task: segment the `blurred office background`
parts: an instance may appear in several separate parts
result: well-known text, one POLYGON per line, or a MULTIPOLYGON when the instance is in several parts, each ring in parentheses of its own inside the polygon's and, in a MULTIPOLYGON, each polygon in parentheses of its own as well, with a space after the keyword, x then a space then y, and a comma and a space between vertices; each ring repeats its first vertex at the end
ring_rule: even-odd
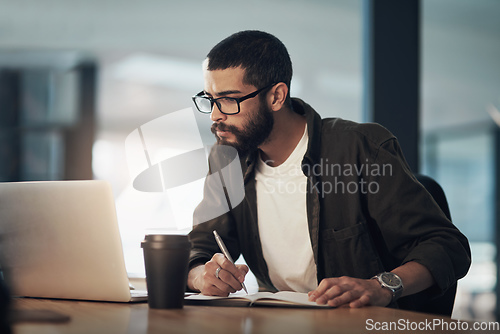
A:
MULTIPOLYGON (((164 195, 139 193, 132 189, 125 156, 125 137, 137 127, 162 115, 192 106, 190 97, 204 88, 200 63, 214 44, 234 32, 246 29, 257 29, 274 33, 288 47, 294 66, 292 95, 303 98, 324 117, 340 117, 361 122, 367 120, 363 111, 364 64, 366 53, 363 28, 366 2, 362 0, 314 0, 202 1, 58 0, 0 0, 0 182, 24 180, 103 179, 110 181, 114 190, 129 272, 138 274, 142 269, 139 241, 146 227, 157 227, 174 221, 175 206, 164 195)), ((420 172, 434 177, 442 186, 448 198, 453 221, 470 239, 473 255, 473 264, 468 276, 459 283, 454 316, 461 319, 495 319, 497 270, 497 237, 499 185, 500 125, 494 122, 495 110, 500 108, 500 0, 420 0, 420 172)), ((199 114, 195 117, 205 145, 213 143, 209 117, 199 114)), ((178 197, 190 205, 195 205, 199 197, 185 192, 178 197)), ((167 227, 174 230, 186 222, 167 227)))

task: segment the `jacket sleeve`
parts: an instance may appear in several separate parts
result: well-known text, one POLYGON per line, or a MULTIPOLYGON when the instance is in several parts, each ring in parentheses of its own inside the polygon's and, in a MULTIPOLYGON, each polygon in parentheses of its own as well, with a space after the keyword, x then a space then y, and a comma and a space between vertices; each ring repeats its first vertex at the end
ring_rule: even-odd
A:
MULTIPOLYGON (((232 212, 230 207, 231 203, 227 188, 230 187, 226 181, 225 188, 222 187, 221 178, 218 174, 233 161, 234 156, 227 156, 227 150, 224 151, 219 148, 213 148, 209 160, 210 170, 208 175, 205 180, 203 199, 194 211, 193 218, 193 229, 189 235, 192 246, 189 263, 189 269, 200 263, 204 263, 211 259, 214 254, 221 252, 215 240, 213 232, 215 229, 221 237, 234 260, 240 256, 240 249, 238 241, 237 233, 232 212)), ((227 167, 224 174, 227 176, 227 167)))
POLYGON ((403 156, 396 138, 391 138, 381 144, 373 161, 385 172, 369 176, 371 182, 376 182, 379 192, 368 195, 368 205, 371 218, 376 222, 389 253, 400 261, 399 265, 412 261, 422 264, 430 271, 436 283, 438 295, 444 292, 459 279, 465 276, 470 266, 471 256, 468 240, 446 217, 432 197, 415 178, 411 172, 403 156))
POLYGON ((192 246, 189 262, 189 269, 198 264, 203 264, 210 260, 215 253, 222 253, 216 242, 213 232, 215 229, 221 237, 234 260, 239 257, 240 252, 237 240, 236 231, 233 230, 232 218, 230 213, 226 213, 226 214, 195 226, 193 228, 189 235, 192 246))

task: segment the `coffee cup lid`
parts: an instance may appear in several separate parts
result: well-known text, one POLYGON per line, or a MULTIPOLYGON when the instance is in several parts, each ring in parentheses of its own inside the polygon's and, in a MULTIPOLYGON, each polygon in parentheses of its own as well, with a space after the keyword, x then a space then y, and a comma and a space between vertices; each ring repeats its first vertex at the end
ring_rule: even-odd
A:
POLYGON ((141 247, 143 248, 147 247, 148 248, 162 249, 171 248, 190 248, 191 244, 187 235, 179 235, 157 234, 150 234, 145 236, 145 240, 141 242, 141 247))

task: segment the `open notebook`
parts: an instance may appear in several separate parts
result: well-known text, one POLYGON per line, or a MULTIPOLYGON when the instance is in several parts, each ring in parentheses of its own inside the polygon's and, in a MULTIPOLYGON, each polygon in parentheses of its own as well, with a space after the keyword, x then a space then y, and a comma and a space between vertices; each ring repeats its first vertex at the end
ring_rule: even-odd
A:
POLYGON ((0 261, 5 279, 10 287, 13 295, 18 296, 125 302, 147 300, 146 291, 131 291, 127 275, 111 186, 106 181, 46 181, 44 182, 24 182, 0 183, 0 261))
POLYGON ((315 302, 309 301, 307 293, 302 293, 286 291, 281 291, 276 293, 268 292, 260 292, 249 295, 239 292, 231 294, 227 297, 209 296, 198 294, 186 296, 184 300, 186 305, 224 306, 236 307, 239 306, 263 306, 286 307, 315 308, 328 308, 331 306, 325 305, 319 305, 315 302))

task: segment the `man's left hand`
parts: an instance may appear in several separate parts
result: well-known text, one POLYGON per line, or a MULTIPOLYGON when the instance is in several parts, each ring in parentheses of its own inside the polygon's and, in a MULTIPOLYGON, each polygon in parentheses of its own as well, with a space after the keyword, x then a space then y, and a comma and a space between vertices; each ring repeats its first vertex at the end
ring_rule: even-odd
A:
POLYGON ((381 287, 380 283, 374 279, 360 279, 343 276, 344 277, 322 279, 317 289, 308 293, 310 301, 315 301, 319 304, 328 304, 329 306, 338 307, 342 306, 354 308, 362 307, 367 305, 386 306, 391 302, 392 296, 391 292, 387 289, 381 287))

